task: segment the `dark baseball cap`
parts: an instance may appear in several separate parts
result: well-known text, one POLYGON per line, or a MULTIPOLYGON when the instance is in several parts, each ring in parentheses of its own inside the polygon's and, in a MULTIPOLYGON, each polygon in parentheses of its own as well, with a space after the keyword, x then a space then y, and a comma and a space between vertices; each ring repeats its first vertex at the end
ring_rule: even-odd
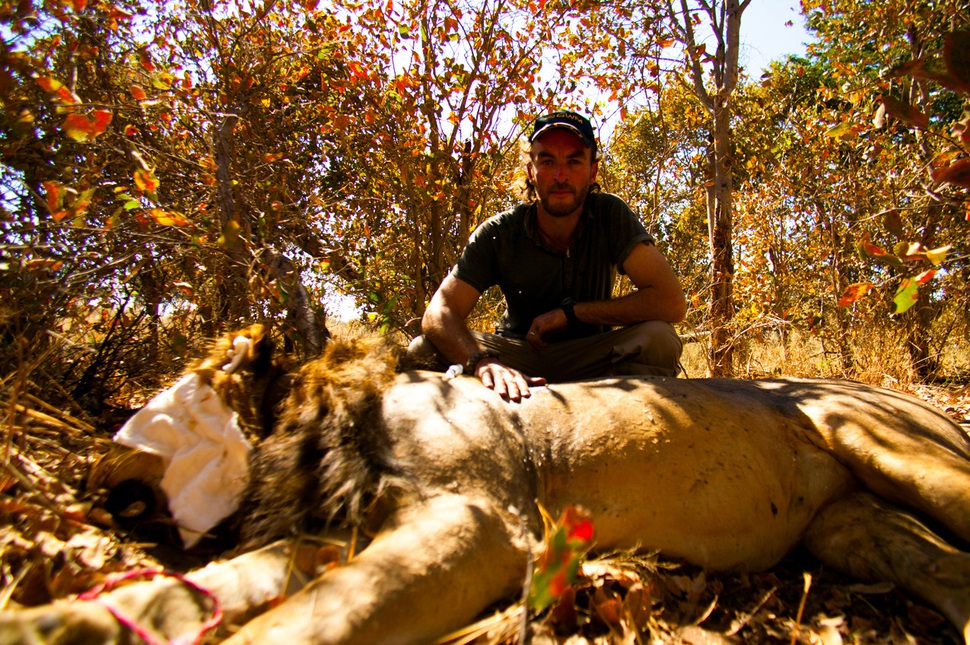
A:
POLYGON ((552 129, 561 128, 570 130, 580 137, 586 147, 591 148, 596 148, 596 140, 594 132, 589 120, 580 114, 567 110, 560 110, 540 117, 535 121, 529 141, 533 142, 542 134, 552 129))

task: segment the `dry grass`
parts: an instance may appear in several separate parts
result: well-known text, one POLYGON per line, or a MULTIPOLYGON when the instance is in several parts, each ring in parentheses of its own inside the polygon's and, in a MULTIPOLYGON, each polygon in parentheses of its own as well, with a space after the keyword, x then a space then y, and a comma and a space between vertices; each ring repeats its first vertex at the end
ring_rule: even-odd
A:
MULTIPOLYGON (((850 342, 854 363, 849 369, 845 367, 840 354, 816 335, 794 330, 785 337, 776 334, 741 340, 735 347, 734 375, 738 378, 762 378, 776 376, 785 376, 805 378, 846 378, 880 386, 908 385, 917 381, 918 377, 911 365, 902 334, 895 330, 888 330, 884 333, 856 337, 850 342)), ((970 379, 970 338, 955 337, 940 352, 941 369, 939 377, 944 380, 961 381, 970 379)), ((704 337, 698 341, 685 344, 683 363, 688 376, 692 378, 704 377, 709 373, 707 356, 709 346, 704 337)))

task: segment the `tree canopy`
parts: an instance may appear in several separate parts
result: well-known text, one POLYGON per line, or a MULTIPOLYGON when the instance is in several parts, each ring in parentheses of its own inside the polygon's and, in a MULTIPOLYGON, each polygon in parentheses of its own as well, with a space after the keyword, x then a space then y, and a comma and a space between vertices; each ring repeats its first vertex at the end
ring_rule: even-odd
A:
MULTIPOLYGON (((539 113, 564 106, 588 112, 606 133, 602 174, 607 188, 630 201, 675 264, 693 304, 690 332, 712 333, 721 355, 756 331, 772 328, 819 334, 846 374, 855 366, 853 339, 879 326, 897 328, 919 372, 932 375, 947 337, 967 330, 968 122, 970 28, 960 2, 802 2, 808 25, 817 39, 805 57, 774 62, 760 79, 747 78, 736 62, 747 2, 581 2, 566 0, 488 0, 467 3, 426 0, 296 1, 6 0, 0 5, 3 39, 0 54, 0 186, 4 358, 28 375, 40 366, 54 371, 74 396, 107 401, 160 355, 179 357, 222 328, 256 320, 273 322, 293 349, 307 356, 319 350, 340 302, 383 330, 413 335, 426 303, 478 223, 516 202, 521 134, 539 113)), ((477 315, 482 326, 490 325, 496 301, 485 297, 477 315)), ((712 353, 712 372, 731 369, 712 353)))

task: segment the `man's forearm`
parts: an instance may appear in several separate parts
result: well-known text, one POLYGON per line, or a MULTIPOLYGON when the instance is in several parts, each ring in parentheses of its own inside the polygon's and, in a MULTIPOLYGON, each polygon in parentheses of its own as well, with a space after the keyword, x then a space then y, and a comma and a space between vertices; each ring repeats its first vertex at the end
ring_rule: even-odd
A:
POLYGON ((670 323, 683 321, 686 307, 682 294, 663 294, 650 287, 646 287, 634 291, 622 297, 610 300, 575 303, 574 313, 581 322, 598 325, 622 327, 652 320, 660 320, 670 323))
POLYGON ((440 311, 432 315, 426 314, 422 320, 422 331, 427 339, 432 342, 441 354, 451 363, 463 365, 479 348, 474 338, 461 317, 445 311, 440 311))

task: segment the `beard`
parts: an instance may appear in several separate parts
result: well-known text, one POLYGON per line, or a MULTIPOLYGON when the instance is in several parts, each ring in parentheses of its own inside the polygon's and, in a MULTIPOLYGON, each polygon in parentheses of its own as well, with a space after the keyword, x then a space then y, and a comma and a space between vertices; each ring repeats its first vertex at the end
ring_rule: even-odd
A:
POLYGON ((554 217, 567 217, 582 207, 588 193, 588 187, 584 190, 578 190, 566 184, 554 185, 545 191, 537 191, 538 199, 541 206, 548 214, 554 217), (553 192, 567 190, 572 194, 572 198, 568 198, 564 195, 560 194, 553 196, 553 192))

